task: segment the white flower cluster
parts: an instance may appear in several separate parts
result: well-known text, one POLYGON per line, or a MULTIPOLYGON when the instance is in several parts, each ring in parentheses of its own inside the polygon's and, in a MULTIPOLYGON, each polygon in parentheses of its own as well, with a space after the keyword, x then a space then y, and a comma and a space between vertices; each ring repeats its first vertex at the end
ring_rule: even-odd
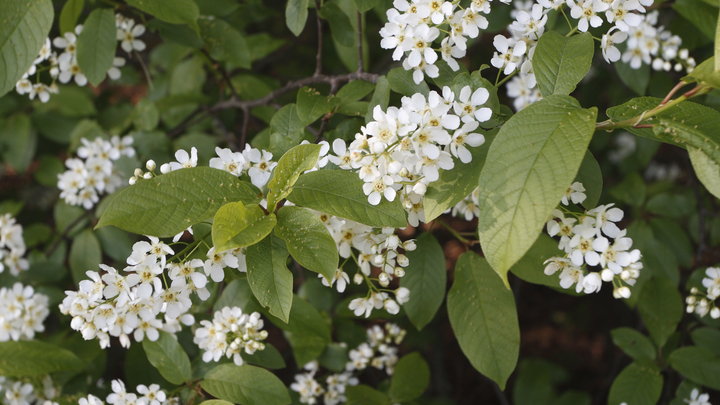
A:
POLYGON ((355 170, 364 182, 363 189, 371 205, 378 205, 383 198, 393 202, 400 192, 404 208, 409 212, 409 223, 414 226, 424 219, 422 200, 429 184, 439 179, 439 169, 449 170, 454 167, 453 155, 465 164, 471 162, 472 155, 468 148, 482 145, 485 141, 483 134, 475 133, 481 122, 489 121, 492 114, 491 109, 483 106, 489 97, 488 89, 480 88, 473 91, 470 86, 464 86, 457 97, 449 87, 444 87, 441 95, 434 91, 430 92, 427 98, 419 93, 402 98, 402 108, 389 107, 385 113, 380 106, 376 106, 373 112, 374 121, 361 128, 362 132, 355 135, 355 139, 348 147, 342 139, 336 139, 333 143, 334 155, 328 156, 331 162, 346 170, 355 170))
POLYGON ((691 294, 686 299, 686 309, 688 313, 694 312, 702 317, 708 314, 714 319, 720 318, 720 308, 717 307, 715 301, 720 295, 720 267, 708 267, 705 273, 707 277, 703 278, 702 284, 708 291, 701 293, 695 286, 691 290, 691 294))
MULTIPOLYGON (((88 82, 86 77, 79 67, 77 60, 77 39, 83 29, 83 25, 77 25, 73 32, 66 32, 62 37, 57 37, 51 41, 47 38, 33 64, 16 84, 16 91, 20 94, 27 94, 32 101, 36 96, 44 103, 48 101, 51 94, 57 94, 59 90, 56 81, 64 84, 73 80, 79 86, 85 86, 88 82), (51 85, 41 83, 39 73, 47 69, 51 79, 51 85), (37 74, 34 85, 29 77, 37 74), (49 62, 47 66, 37 66, 45 61, 49 62), (59 55, 52 47, 62 51, 59 55)), ((145 33, 145 27, 140 24, 135 25, 135 20, 116 14, 117 39, 124 50, 129 53, 134 50, 141 51, 145 49, 145 44, 136 38, 145 33)), ((119 68, 125 65, 126 61, 123 57, 114 57, 113 65, 106 74, 113 80, 119 79, 121 75, 119 68)))
POLYGON ((99 200, 99 195, 113 192, 123 184, 123 176, 112 163, 124 155, 130 157, 135 156, 135 151, 132 147, 133 140, 131 136, 114 136, 108 141, 99 137, 92 141, 82 138, 82 146, 78 148, 77 154, 78 158, 72 158, 64 161, 68 170, 58 176, 58 188, 62 191, 60 195, 68 205, 81 205, 86 209, 91 209, 99 200))
POLYGON ((0 288, 0 343, 11 339, 15 341, 22 339, 33 339, 36 332, 42 332, 45 330, 43 323, 49 314, 48 305, 48 298, 45 294, 35 293, 31 286, 24 286, 20 283, 15 283, 11 289, 6 287, 0 288))
POLYGON ((16 223, 16 221, 11 214, 0 215, 0 274, 7 268, 12 276, 18 276, 20 272, 29 268, 29 264, 28 260, 24 258, 26 251, 26 246, 23 237, 23 229, 21 225, 16 223))
POLYGON ((195 322, 193 316, 187 313, 192 305, 190 298, 191 293, 196 293, 201 300, 207 300, 210 294, 206 287, 210 267, 205 265, 213 260, 212 258, 205 262, 195 259, 179 263, 168 263, 166 256, 174 253, 172 249, 157 238, 149 236, 150 242, 142 241, 135 243, 132 254, 127 259, 128 266, 123 270, 129 274, 125 277, 115 269, 103 264, 98 265, 106 272, 102 275, 94 271, 85 272, 90 279, 79 282, 79 291, 66 291, 67 296, 60 305, 60 312, 73 316, 71 326, 75 331, 80 331, 86 340, 97 338, 103 348, 110 346, 110 336, 118 337, 123 347, 129 347, 131 333, 138 343, 146 337, 152 341, 157 340, 159 336, 158 329, 174 334, 181 329, 180 322, 186 325, 191 325, 195 322), (166 270, 171 285, 163 285, 166 270), (205 266, 206 275, 195 270, 205 266), (165 314, 163 320, 156 318, 161 313, 165 314))
MULTIPOLYGON (((488 27, 488 22, 485 16, 490 13, 492 0, 473 0, 468 8, 463 9, 457 1, 425 0, 394 0, 394 7, 387 11, 388 22, 380 31, 382 38, 381 47, 385 49, 394 49, 393 60, 400 60, 406 55, 402 66, 407 70, 414 70, 413 78, 416 83, 421 83, 425 74, 432 78, 439 77, 439 68, 434 65, 438 58, 437 51, 454 72, 460 69, 456 59, 466 56, 468 38, 477 38, 481 31, 488 27), (439 49, 433 49, 432 44, 439 36, 441 31, 448 33, 441 42, 439 49), (446 25, 442 30, 438 27, 446 25)), ((506 4, 511 0, 500 0, 506 4)))
POLYGON ((699 389, 695 388, 691 392, 689 400, 688 398, 683 401, 689 405, 713 405, 709 402, 710 396, 706 393, 701 394, 699 389))
MULTIPOLYGON (((560 236, 559 249, 565 251, 565 257, 553 257, 546 261, 545 274, 552 275, 560 270, 560 286, 566 289, 575 284, 577 293, 581 291, 587 294, 600 291, 603 282, 612 282, 614 287, 613 294, 616 298, 629 298, 631 294, 629 287, 634 285, 643 266, 640 260, 641 254, 638 249, 630 250, 633 242, 631 238, 626 237, 626 230, 622 230, 615 224, 624 217, 623 211, 612 204, 606 204, 580 213, 567 210, 556 209, 547 224, 547 231, 550 236, 560 236), (582 268, 586 266, 599 266, 601 270, 597 272, 590 271, 586 273, 582 268)), ((568 189, 562 200, 562 205, 568 205, 570 201, 575 204, 581 204, 585 199, 584 188, 581 183, 575 182, 568 189)))
POLYGON ((325 405, 334 405, 348 402, 345 393, 347 384, 353 386, 359 384, 356 374, 366 369, 369 365, 381 370, 385 369, 388 375, 392 375, 394 366, 398 360, 398 349, 396 345, 400 345, 407 332, 395 324, 386 324, 384 329, 377 325, 367 330, 368 343, 363 343, 355 349, 349 351, 349 360, 346 364, 345 371, 341 373, 331 374, 325 378, 325 388, 315 377, 319 367, 317 361, 311 362, 302 367, 309 371, 295 375, 295 381, 290 385, 290 389, 300 394, 300 402, 306 404, 317 404, 321 397, 325 405))
MULTIPOLYGON (((127 392, 125 385, 121 380, 112 380, 111 387, 113 392, 107 395, 105 402, 112 405, 177 405, 179 402, 176 397, 168 397, 165 391, 161 389, 159 385, 155 384, 148 386, 141 384, 136 387, 137 393, 127 392)), ((99 398, 91 394, 86 397, 79 398, 78 405, 104 405, 104 402, 99 398)))
POLYGON ((201 349, 205 350, 202 357, 204 362, 217 361, 224 355, 228 358, 232 358, 235 364, 239 366, 243 365, 241 354, 242 350, 250 356, 258 350, 264 350, 265 346, 261 341, 266 339, 268 335, 267 331, 261 330, 265 324, 257 311, 250 314, 243 314, 242 309, 237 307, 225 307, 219 311, 215 311, 213 321, 204 320, 199 322, 202 327, 195 330, 195 335, 193 341, 201 349))
POLYGON ((58 402, 51 401, 59 395, 60 391, 54 384, 50 375, 46 375, 42 381, 42 392, 31 384, 23 381, 14 381, 0 376, 0 398, 4 398, 3 404, 8 405, 58 405, 58 402))

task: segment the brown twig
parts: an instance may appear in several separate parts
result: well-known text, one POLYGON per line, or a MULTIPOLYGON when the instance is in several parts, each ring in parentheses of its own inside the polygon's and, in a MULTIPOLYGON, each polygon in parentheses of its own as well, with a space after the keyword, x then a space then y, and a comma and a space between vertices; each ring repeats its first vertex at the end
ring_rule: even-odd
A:
POLYGON ((665 105, 678 90, 687 84, 687 83, 681 81, 671 90, 661 102, 659 105, 661 106, 665 105))
POLYGON ((322 69, 322 54, 323 40, 322 21, 319 14, 320 8, 319 0, 315 0, 314 3, 315 3, 317 26, 317 32, 318 40, 316 60, 316 67, 315 72, 313 76, 317 76, 321 75, 322 69))

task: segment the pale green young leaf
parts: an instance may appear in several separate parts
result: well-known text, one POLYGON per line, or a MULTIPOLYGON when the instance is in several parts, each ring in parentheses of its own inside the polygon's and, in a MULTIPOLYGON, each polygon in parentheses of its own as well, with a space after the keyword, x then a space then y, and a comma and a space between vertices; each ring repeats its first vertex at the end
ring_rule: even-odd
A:
POLYGON ((695 329, 691 333, 691 337, 694 344, 700 347, 702 347, 713 352, 716 355, 720 356, 720 331, 714 328, 708 327, 703 327, 695 329))
POLYGON ((389 394, 392 400, 396 402, 403 402, 412 400, 420 397, 429 385, 430 379, 430 372, 428 364, 419 353, 415 352, 406 355, 401 358, 395 366, 390 385, 389 394))
POLYGON ((83 30, 77 40, 77 61, 78 65, 89 81, 94 86, 99 85, 104 79, 108 70, 112 67, 117 47, 115 17, 115 12, 111 9, 103 9, 99 8, 92 11, 84 23, 83 30))
POLYGON ((222 61, 227 61, 239 67, 246 69, 250 69, 251 65, 251 57, 248 45, 244 36, 237 30, 224 20, 216 18, 217 19, 201 19, 199 23, 201 37, 206 45, 210 54, 215 60, 222 61))
POLYGON ((329 0, 322 7, 318 12, 321 18, 329 22, 333 39, 339 44, 345 47, 353 47, 355 44, 355 31, 347 14, 337 5, 335 1, 329 0))
POLYGON ((619 405, 623 403, 629 404, 646 405, 655 405, 662 395, 663 377, 659 369, 655 366, 650 364, 632 363, 623 370, 615 379, 610 389, 608 401, 608 405, 619 405))
POLYGON ((102 261, 102 251, 98 240, 91 229, 85 229, 74 238, 71 247, 69 257, 69 263, 73 280, 77 285, 81 281, 87 279, 86 272, 90 270, 98 272, 98 266, 102 261))
POLYGON ((188 356, 175 338, 167 332, 161 331, 158 339, 154 342, 147 338, 142 341, 143 348, 149 361, 160 373, 165 379, 174 384, 179 385, 191 381, 192 377, 191 364, 188 356))
POLYGON ((142 98, 137 104, 133 113, 133 123, 136 129, 143 131, 153 131, 158 126, 159 120, 159 111, 155 103, 147 98, 142 98))
POLYGON ((294 259, 303 267, 323 275, 329 282, 333 280, 337 269, 339 259, 337 245, 318 215, 303 207, 291 206, 281 207, 278 213, 278 221, 274 231, 276 235, 286 242, 288 250, 294 259))
POLYGON ((382 110, 386 110, 388 106, 389 102, 390 94, 390 86, 388 80, 385 76, 380 76, 378 80, 370 102, 368 108, 365 118, 366 122, 371 122, 373 119, 373 111, 375 107, 379 105, 382 110))
POLYGON ((331 95, 329 96, 323 95, 314 88, 304 87, 298 91, 296 105, 297 103, 297 113, 303 124, 308 125, 314 122, 321 117, 332 110, 340 104, 341 100, 337 97, 331 95))
POLYGON ((248 365, 237 366, 233 364, 222 364, 207 372, 201 383, 202 388, 215 397, 241 405, 283 405, 290 404, 291 400, 283 382, 272 373, 264 369, 248 365))
POLYGON ((520 334, 515 303, 512 292, 503 286, 503 282, 484 259, 471 251, 459 257, 455 270, 455 279, 447 299, 448 314, 453 331, 463 352, 477 370, 497 383, 503 389, 518 360, 520 340, 520 334))
POLYGON ((354 0, 354 2, 356 6, 360 12, 365 12, 370 10, 377 4, 379 0, 354 0))
POLYGON ((248 282, 254 295, 262 306, 268 308, 269 313, 279 318, 284 322, 288 323, 293 300, 293 276, 286 264, 288 253, 285 242, 271 234, 270 234, 261 241, 248 247, 246 255, 248 282))
POLYGON ((371 387, 366 385, 361 384, 354 386, 346 385, 347 399, 347 405, 390 405, 391 403, 390 399, 385 393, 378 391, 371 387))
POLYGON ((128 4, 141 10, 165 22, 176 24, 187 24, 197 32, 199 31, 197 20, 199 16, 199 9, 196 2, 192 0, 127 0, 128 4))
POLYGON ((73 33, 79 18, 83 11, 85 0, 69 0, 64 4, 59 17, 60 34, 62 35, 67 32, 71 32, 73 33))
POLYGON ((626 327, 620 327, 622 328, 613 329, 611 332, 613 343, 624 351, 629 356, 635 360, 645 360, 654 361, 657 355, 655 347, 648 337, 634 329, 626 327))
POLYGON ((426 98, 428 95, 430 90, 427 84, 422 80, 420 84, 416 84, 413 78, 413 70, 405 70, 402 66, 389 71, 387 77, 391 90, 402 95, 410 97, 417 93, 422 93, 426 98))
POLYGON ((52 373, 70 373, 81 371, 85 365, 82 360, 70 351, 45 342, 32 340, 0 342, 0 375, 11 378, 30 376, 41 376, 52 373))
POLYGON ((711 351, 703 347, 691 346, 678 348, 670 354, 668 361, 672 368, 687 378, 697 383, 715 390, 720 390, 720 358, 711 351))
POLYGON ((266 215, 260 207, 256 204, 245 205, 241 202, 233 202, 224 205, 215 213, 212 229, 212 239, 215 252, 218 253, 228 250, 250 246, 264 239, 272 230, 275 226, 276 222, 275 214, 271 213, 266 215))
POLYGON ((697 66, 685 77, 682 80, 687 83, 697 82, 711 86, 716 89, 720 88, 720 72, 715 71, 715 57, 706 60, 697 66))
POLYGON ((539 38, 532 60, 533 69, 537 80, 538 87, 542 95, 546 97, 552 94, 567 95, 573 92, 576 86, 589 71, 592 61, 594 50, 594 44, 592 35, 587 33, 566 37, 554 31, 548 31, 539 38))
POLYGON ((7 0, 0 0, 0 9, 3 13, 0 17, 0 67, 0 97, 10 91, 32 65, 45 41, 48 36, 53 20, 54 12, 51 0, 31 0, 27 1, 7 0))
POLYGON ((285 12, 286 24, 290 30, 295 36, 299 36, 305 27, 308 15, 308 0, 288 0, 285 12))
POLYGON ((430 222, 461 201, 475 190, 491 144, 499 131, 493 130, 485 132, 481 130, 477 133, 484 133, 485 143, 477 147, 468 148, 472 155, 472 161, 466 165, 457 158, 453 158, 455 166, 453 170, 440 170, 439 179, 428 186, 423 203, 425 222, 430 222))
POLYGON ((407 226, 406 212, 402 207, 399 197, 392 202, 383 199, 378 205, 371 205, 362 189, 363 182, 356 173, 342 170, 320 170, 302 175, 295 184, 291 193, 287 196, 288 200, 297 205, 306 207, 332 215, 352 220, 373 227, 392 227, 401 228, 407 226))
POLYGON ((675 285, 667 277, 657 276, 644 283, 638 298, 638 310, 642 318, 646 325, 651 337, 658 347, 662 347, 675 330, 683 315, 683 300, 675 285))
POLYGON ((313 168, 318 161, 321 146, 314 144, 304 144, 295 146, 284 154, 279 160, 277 165, 274 170, 273 177, 268 183, 269 192, 267 198, 269 211, 274 211, 276 204, 289 195, 294 185, 302 173, 313 168))
POLYGON ((595 129, 596 109, 581 109, 576 100, 568 96, 552 95, 519 112, 505 123, 490 147, 479 181, 479 195, 480 217, 478 227, 480 241, 488 261, 507 285, 507 271, 532 245, 568 187, 575 178, 595 129))
POLYGON ((445 264, 445 257, 442 247, 431 233, 425 232, 416 240, 417 250, 405 252, 410 262, 406 270, 405 276, 400 279, 400 286, 408 288, 411 292, 408 302, 403 305, 405 312, 412 323, 418 330, 422 330, 434 317, 441 305, 446 292, 447 276, 445 264))
POLYGON ((720 164, 716 161, 712 160, 707 154, 700 149, 689 148, 688 153, 694 170, 698 178, 712 195, 720 199, 720 164))
POLYGON ((171 237, 192 225, 213 217, 216 211, 228 202, 238 201, 248 204, 255 204, 260 201, 261 193, 253 186, 224 171, 207 167, 195 167, 182 169, 141 181, 121 191, 112 201, 102 215, 96 227, 111 225, 133 233, 163 237, 171 237))
POLYGON ((283 155, 293 147, 299 144, 303 137, 305 126, 298 116, 298 111, 295 104, 287 104, 273 115, 270 123, 271 139, 269 152, 270 150, 276 158, 283 155))

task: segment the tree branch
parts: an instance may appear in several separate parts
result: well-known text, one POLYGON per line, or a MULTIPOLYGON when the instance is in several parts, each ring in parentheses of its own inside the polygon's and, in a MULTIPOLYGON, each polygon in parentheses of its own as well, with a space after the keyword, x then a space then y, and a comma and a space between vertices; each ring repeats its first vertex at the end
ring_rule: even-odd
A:
POLYGON ((61 242, 66 238, 71 230, 85 219, 91 216, 92 212, 91 210, 87 210, 81 215, 72 222, 65 228, 61 234, 45 252, 46 257, 50 256, 57 248, 61 242))

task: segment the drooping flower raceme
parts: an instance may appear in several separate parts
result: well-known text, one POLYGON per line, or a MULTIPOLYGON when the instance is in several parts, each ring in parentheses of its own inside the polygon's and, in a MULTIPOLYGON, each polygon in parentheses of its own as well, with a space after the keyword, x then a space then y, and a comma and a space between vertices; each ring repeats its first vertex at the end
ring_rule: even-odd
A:
POLYGON ((0 215, 0 274, 7 268, 11 275, 18 276, 21 271, 28 270, 29 266, 28 260, 24 258, 26 251, 26 246, 23 237, 23 229, 21 225, 17 223, 11 214, 0 215))
POLYGON ((60 389, 54 383, 50 375, 45 375, 42 379, 42 386, 37 388, 30 383, 22 380, 18 381, 10 379, 4 377, 0 377, 0 398, 4 398, 4 403, 8 405, 59 405, 53 400, 57 398, 60 393, 60 389))
POLYGON ((265 345, 261 342, 268 337, 267 331, 262 330, 264 323, 257 311, 246 315, 239 307, 225 307, 219 311, 215 311, 213 321, 204 320, 199 323, 201 327, 195 330, 195 335, 193 340, 204 352, 202 357, 204 362, 217 361, 223 356, 233 359, 234 363, 239 366, 244 363, 240 353, 244 352, 250 356, 258 350, 265 350, 265 345))
POLYGON ((701 292, 696 286, 691 289, 691 294, 686 299, 686 309, 688 313, 695 312, 698 316, 702 317, 708 314, 714 319, 720 318, 720 309, 716 304, 716 300, 720 295, 720 267, 708 267, 705 271, 706 276, 702 280, 702 285, 706 290, 701 292))
POLYGON ((11 340, 15 341, 29 339, 33 339, 36 332, 41 332, 45 330, 43 323, 49 314, 48 305, 48 298, 45 294, 36 293, 31 286, 24 286, 20 283, 15 283, 12 288, 0 287, 0 342, 11 340))

